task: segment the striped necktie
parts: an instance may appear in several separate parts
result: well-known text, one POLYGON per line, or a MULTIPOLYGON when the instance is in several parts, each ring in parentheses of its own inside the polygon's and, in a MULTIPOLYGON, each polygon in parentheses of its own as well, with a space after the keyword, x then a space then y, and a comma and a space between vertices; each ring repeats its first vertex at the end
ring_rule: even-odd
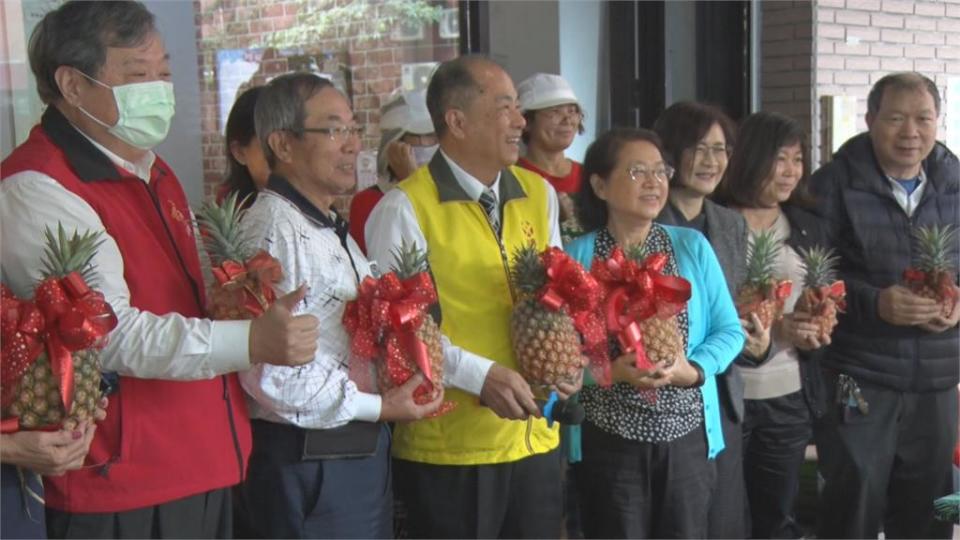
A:
POLYGON ((490 188, 485 188, 481 195, 478 202, 482 205, 486 212, 488 220, 499 238, 501 232, 500 223, 499 207, 496 196, 490 188))

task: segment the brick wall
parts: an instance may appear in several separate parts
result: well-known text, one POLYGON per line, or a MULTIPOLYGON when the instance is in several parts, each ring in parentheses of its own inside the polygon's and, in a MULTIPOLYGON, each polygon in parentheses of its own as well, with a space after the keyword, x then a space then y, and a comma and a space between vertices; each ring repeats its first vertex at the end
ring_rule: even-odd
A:
MULTIPOLYGON (((872 84, 885 74, 898 71, 917 71, 933 79, 944 97, 948 76, 960 76, 960 3, 934 0, 817 0, 813 8, 816 15, 815 35, 816 47, 814 79, 814 148, 819 148, 822 135, 820 127, 822 123, 820 97, 827 95, 847 95, 857 97, 857 125, 860 130, 865 130, 866 99, 872 84)), ((943 140, 946 118, 942 113, 940 135, 943 140)), ((820 152, 820 163, 829 159, 827 152, 820 152)), ((955 129, 960 129, 960 119, 954 119, 955 129)))
MULTIPOLYGON (((380 103, 401 83, 401 70, 404 63, 424 62, 450 59, 458 54, 458 39, 441 39, 436 22, 425 21, 422 40, 399 41, 392 39, 392 30, 399 18, 397 0, 305 0, 291 1, 241 0, 193 0, 200 71, 201 126, 203 146, 204 196, 210 197, 224 176, 226 168, 220 113, 221 106, 217 80, 217 51, 224 49, 248 49, 262 56, 259 68, 247 85, 261 85, 269 78, 296 68, 312 58, 319 67, 337 65, 349 76, 354 111, 357 121, 366 127, 363 143, 364 149, 375 149, 379 140, 378 120, 380 103)), ((443 0, 430 3, 440 7, 454 7, 456 3, 443 0)))
POLYGON ((814 10, 810 1, 791 1, 763 2, 761 12, 760 78, 761 110, 782 113, 799 121, 808 133, 812 133, 813 90, 812 65, 814 52, 812 45, 813 16, 814 10))

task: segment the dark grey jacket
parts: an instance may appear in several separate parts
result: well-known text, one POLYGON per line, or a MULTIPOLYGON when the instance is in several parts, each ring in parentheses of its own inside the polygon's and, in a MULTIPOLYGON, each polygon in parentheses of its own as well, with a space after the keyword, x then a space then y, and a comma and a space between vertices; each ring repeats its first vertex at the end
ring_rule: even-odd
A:
MULTIPOLYGON (((706 235, 717 256, 731 294, 734 295, 737 287, 744 281, 746 274, 746 252, 748 240, 748 230, 745 220, 739 213, 723 207, 709 200, 705 200, 703 210, 706 220, 706 235)), ((740 423, 743 417, 743 394, 744 384, 738 367, 732 362, 726 372, 717 376, 718 389, 724 410, 733 421, 740 423)), ((668 203, 655 221, 669 225, 679 225, 683 223, 673 206, 668 203)))
MULTIPOLYGON (((847 286, 847 312, 842 316, 824 360, 826 365, 859 379, 897 390, 916 392, 943 390, 956 386, 960 380, 960 342, 957 327, 935 335, 915 327, 889 325, 877 315, 877 297, 881 289, 902 282, 902 273, 910 265, 912 257, 912 227, 919 225, 948 224, 957 227, 960 220, 960 161, 946 146, 938 143, 923 164, 927 180, 921 200, 912 217, 908 217, 896 201, 888 181, 877 163, 868 133, 850 138, 835 155, 833 161, 817 171, 812 178, 812 189, 818 200, 817 210, 825 219, 830 242, 841 255, 840 273, 847 286)), ((960 268, 960 262, 955 254, 954 265, 960 268)))

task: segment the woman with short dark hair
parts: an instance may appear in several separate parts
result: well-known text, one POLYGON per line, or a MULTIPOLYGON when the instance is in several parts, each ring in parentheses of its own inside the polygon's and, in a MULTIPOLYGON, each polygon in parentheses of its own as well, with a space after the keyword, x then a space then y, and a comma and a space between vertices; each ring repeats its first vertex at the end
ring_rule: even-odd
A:
POLYGON ((793 291, 785 301, 783 320, 773 323, 770 351, 766 358, 752 365, 740 361, 745 400, 743 428, 744 468, 753 538, 799 538, 804 534, 795 518, 799 487, 799 475, 806 447, 812 436, 812 419, 820 414, 820 379, 814 351, 827 343, 820 341, 818 327, 804 314, 792 312, 802 289, 803 273, 799 249, 826 243, 818 220, 807 209, 808 151, 806 134, 797 122, 781 114, 761 112, 750 116, 742 123, 727 172, 717 191, 718 201, 741 213, 746 220, 752 242, 759 232, 768 231, 784 244, 776 260, 775 278, 793 280, 793 291))
MULTIPOLYGON (((709 199, 726 171, 735 135, 733 122, 719 109, 708 105, 688 101, 672 104, 655 120, 654 129, 662 138, 667 159, 676 169, 671 185, 668 202, 656 220, 660 223, 692 228, 704 234, 714 249, 724 273, 729 291, 732 295, 745 278, 746 268, 747 228, 745 220, 736 212, 720 206, 709 199)), ((743 416, 743 384, 737 365, 731 365, 727 370, 717 376, 725 449, 716 459, 716 479, 710 502, 708 533, 709 538, 742 538, 746 534, 743 502, 745 495, 742 461, 741 424, 743 416)), ((769 330, 757 325, 758 330, 746 334, 747 344, 744 353, 754 358, 763 358, 769 345, 769 330)), ((740 321, 745 328, 753 328, 752 321, 740 321)))
POLYGON ((685 350, 668 368, 660 364, 649 370, 637 369, 633 353, 628 355, 612 340, 609 346, 613 384, 607 388, 587 383, 580 393, 587 419, 583 425, 579 491, 585 536, 593 538, 706 538, 707 512, 713 476, 712 460, 723 448, 715 375, 724 371, 743 346, 744 336, 715 254, 702 234, 690 229, 661 225, 654 222, 666 203, 673 169, 664 161, 657 135, 647 130, 620 128, 601 135, 587 150, 577 210, 581 223, 588 232, 567 245, 568 253, 588 268, 595 258, 606 259, 615 248, 640 247, 646 253, 663 253, 668 259, 662 273, 687 279, 691 283, 692 295, 677 319, 685 350))

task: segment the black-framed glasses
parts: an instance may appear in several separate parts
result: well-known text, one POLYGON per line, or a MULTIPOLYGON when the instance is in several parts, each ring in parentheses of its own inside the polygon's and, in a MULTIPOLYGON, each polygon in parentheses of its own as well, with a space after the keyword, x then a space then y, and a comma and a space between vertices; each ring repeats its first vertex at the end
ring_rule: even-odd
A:
POLYGON ((326 135, 333 141, 339 143, 344 143, 351 137, 362 137, 365 129, 361 126, 340 126, 336 127, 312 128, 304 127, 294 131, 298 133, 318 133, 326 135))
POLYGON ((641 165, 635 165, 630 167, 627 171, 631 179, 636 182, 640 182, 643 178, 652 179, 662 183, 667 182, 673 177, 675 171, 672 166, 667 165, 651 168, 641 165))

